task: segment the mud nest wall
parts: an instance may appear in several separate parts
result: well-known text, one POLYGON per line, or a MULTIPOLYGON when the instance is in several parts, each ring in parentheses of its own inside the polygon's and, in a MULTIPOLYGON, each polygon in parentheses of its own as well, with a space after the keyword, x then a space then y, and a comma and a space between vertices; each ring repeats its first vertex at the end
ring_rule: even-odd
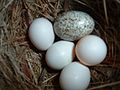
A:
POLYGON ((44 17, 48 18, 53 24, 56 18, 60 13, 65 12, 71 10, 78 10, 83 11, 88 13, 94 18, 96 25, 93 34, 95 34, 99 36, 104 39, 108 47, 108 53, 106 58, 103 63, 100 64, 95 66, 89 67, 91 72, 91 82, 88 88, 88 90, 118 90, 120 87, 120 0, 0 0, 0 90, 61 90, 59 84, 59 77, 60 71, 55 71, 47 67, 44 56, 45 56, 45 52, 39 51, 33 46, 29 40, 27 32, 30 24, 33 20, 34 19, 38 17, 44 17))

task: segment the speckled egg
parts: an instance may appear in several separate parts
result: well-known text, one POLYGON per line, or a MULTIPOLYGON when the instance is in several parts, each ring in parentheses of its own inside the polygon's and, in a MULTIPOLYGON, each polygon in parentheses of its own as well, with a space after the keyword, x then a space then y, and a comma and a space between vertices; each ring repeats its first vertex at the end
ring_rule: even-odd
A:
POLYGON ((54 28, 56 35, 62 39, 72 41, 77 40, 86 35, 90 34, 93 30, 95 25, 94 21, 92 17, 86 13, 81 11, 70 11, 66 12, 62 14, 59 16, 58 17, 55 22, 54 24, 54 28))

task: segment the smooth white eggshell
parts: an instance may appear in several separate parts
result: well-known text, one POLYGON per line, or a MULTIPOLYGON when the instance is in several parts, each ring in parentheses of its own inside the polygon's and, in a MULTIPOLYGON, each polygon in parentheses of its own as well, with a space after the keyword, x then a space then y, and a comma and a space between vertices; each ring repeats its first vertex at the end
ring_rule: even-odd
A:
POLYGON ((75 52, 74 54, 74 48, 75 46, 73 42, 65 41, 59 41, 55 43, 47 50, 46 55, 46 61, 47 65, 53 69, 58 70, 62 69, 62 68, 72 62, 72 61, 74 57, 75 52))
POLYGON ((107 47, 104 41, 99 37, 95 35, 88 35, 84 37, 79 40, 76 46, 75 51, 77 56, 80 61, 81 62, 86 65, 91 65, 89 66, 94 65, 101 63, 105 58, 107 53, 107 47))
POLYGON ((90 82, 90 72, 89 68, 83 65, 78 62, 72 62, 72 63, 66 66, 62 71, 60 75, 59 81, 60 83, 61 88, 64 90, 86 90, 86 89, 88 86, 90 82))
POLYGON ((40 50, 46 50, 53 44, 55 37, 53 30, 53 27, 51 22, 45 18, 38 18, 34 20, 33 21, 29 28, 29 37, 31 41, 36 48, 40 50))

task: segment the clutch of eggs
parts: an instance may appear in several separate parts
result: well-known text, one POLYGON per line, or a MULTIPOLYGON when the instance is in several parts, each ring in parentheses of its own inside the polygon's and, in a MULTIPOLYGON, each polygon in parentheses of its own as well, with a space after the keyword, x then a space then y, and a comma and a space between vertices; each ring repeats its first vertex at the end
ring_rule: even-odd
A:
POLYGON ((63 13, 61 16, 58 17, 54 23, 54 30, 51 22, 45 18, 38 18, 34 20, 33 21, 30 26, 29 31, 29 37, 33 45, 38 49, 43 51, 47 50, 45 57, 47 65, 51 68, 57 70, 59 70, 63 69, 60 75, 60 80, 59 78, 60 86, 61 86, 63 90, 85 90, 89 84, 90 80, 90 72, 88 67, 87 67, 83 65, 88 65, 90 66, 95 65, 100 63, 104 60, 107 53, 107 47, 105 43, 100 37, 93 35, 87 35, 89 34, 93 31, 95 24, 93 18, 89 15, 88 14, 81 11, 71 11, 63 13), (58 41, 53 44, 55 37, 54 32, 59 37, 65 40, 58 41), (75 53, 77 57, 82 64, 81 64, 77 62, 72 62, 75 56, 75 53), (76 41, 74 40, 79 40, 75 47, 74 42, 69 42, 72 41, 76 41))

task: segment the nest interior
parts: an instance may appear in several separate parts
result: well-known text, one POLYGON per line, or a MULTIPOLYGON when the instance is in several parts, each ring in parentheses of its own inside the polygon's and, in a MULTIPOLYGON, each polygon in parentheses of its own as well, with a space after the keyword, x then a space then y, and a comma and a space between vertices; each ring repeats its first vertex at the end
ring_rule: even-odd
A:
MULTIPOLYGON (((55 71, 47 67, 44 56, 45 56, 45 52, 37 50, 32 44, 29 39, 28 36, 28 31, 30 23, 36 18, 40 17, 44 17, 48 19, 53 23, 58 15, 62 13, 62 12, 66 12, 70 10, 76 10, 83 11, 88 13, 94 18, 95 22, 96 25, 93 33, 91 34, 95 34, 99 36, 104 39, 107 45, 108 49, 107 57, 105 58, 104 62, 100 64, 95 66, 89 67, 91 72, 91 81, 88 90, 118 90, 120 87, 120 32, 120 0, 0 0, 0 90, 61 90, 60 86, 59 85, 59 77, 60 71, 55 71)), ((58 36, 57 38, 56 36, 57 40, 59 40, 58 36)))

